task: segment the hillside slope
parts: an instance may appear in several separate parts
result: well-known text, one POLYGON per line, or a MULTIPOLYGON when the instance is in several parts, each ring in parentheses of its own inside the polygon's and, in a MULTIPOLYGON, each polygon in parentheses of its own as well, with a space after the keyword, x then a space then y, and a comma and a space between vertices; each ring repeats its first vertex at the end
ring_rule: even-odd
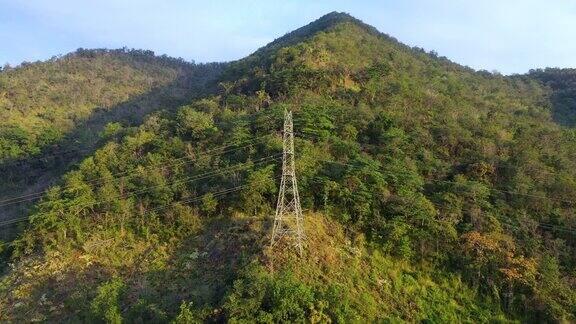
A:
MULTIPOLYGON (((206 84, 213 80, 224 65, 220 64, 198 65, 163 56, 155 56, 151 51, 131 50, 79 50, 73 53, 44 62, 30 63, 0 72, 0 175, 3 181, 0 191, 0 201, 42 190, 69 169, 72 165, 91 153, 111 136, 115 136, 140 123, 147 114, 158 109, 170 109, 206 91, 206 84)), ((29 202, 7 205, 0 213, 0 220, 10 219, 26 212, 29 202)))
POLYGON ((550 96, 553 107, 553 118, 561 124, 573 127, 576 126, 576 69, 566 69, 548 68, 544 69, 532 70, 526 75, 519 77, 525 77, 537 80, 541 82, 546 86, 551 87, 551 92, 550 96))
POLYGON ((344 14, 332 13, 227 67, 220 79, 222 92, 190 102, 177 110, 154 113, 135 131, 113 139, 50 190, 31 215, 30 227, 17 241, 5 247, 12 252, 12 264, 0 284, 0 316, 5 322, 26 320, 136 322, 255 321, 262 322, 301 321, 320 322, 385 321, 487 322, 494 321, 575 321, 576 312, 576 208, 576 132, 553 122, 549 88, 534 80, 479 73, 420 50, 407 47, 344 14), (267 247, 270 221, 277 192, 281 146, 280 128, 285 108, 294 111, 298 181, 306 220, 307 245, 304 257, 299 260, 289 248, 271 250, 267 247))
MULTIPOLYGON (((26 154, 31 155, 37 154, 48 145, 53 144, 83 121, 88 119, 95 110, 109 110, 120 104, 154 89, 168 86, 184 77, 190 77, 194 65, 180 60, 154 56, 152 52, 130 50, 85 50, 81 49, 76 52, 44 62, 26 64, 0 73, 0 132, 1 136, 0 163, 26 154)), ((182 96, 177 93, 170 93, 175 97, 182 96)))

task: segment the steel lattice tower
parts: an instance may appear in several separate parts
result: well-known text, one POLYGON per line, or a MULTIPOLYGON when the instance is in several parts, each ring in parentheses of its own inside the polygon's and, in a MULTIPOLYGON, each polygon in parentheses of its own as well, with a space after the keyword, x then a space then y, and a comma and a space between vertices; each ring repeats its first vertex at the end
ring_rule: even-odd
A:
POLYGON ((272 230, 271 243, 272 247, 283 238, 292 239, 294 244, 297 248, 300 255, 303 253, 303 243, 304 237, 302 212, 297 185, 297 181, 295 172, 294 149, 294 136, 293 129, 292 112, 285 111, 284 127, 283 132, 283 154, 282 173, 276 211, 272 230))

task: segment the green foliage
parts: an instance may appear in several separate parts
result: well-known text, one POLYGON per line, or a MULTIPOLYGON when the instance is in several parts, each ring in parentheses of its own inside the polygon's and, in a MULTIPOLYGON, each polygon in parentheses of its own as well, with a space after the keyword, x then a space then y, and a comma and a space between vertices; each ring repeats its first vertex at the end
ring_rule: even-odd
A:
POLYGON ((552 104, 552 108, 553 116, 558 123, 572 127, 576 126, 576 69, 568 69, 548 68, 543 70, 539 69, 530 71, 526 76, 521 76, 524 78, 534 79, 539 81, 551 88, 552 104))
POLYGON ((114 324, 122 323, 122 316, 120 312, 121 308, 119 304, 125 286, 122 280, 118 278, 114 278, 98 287, 96 296, 92 301, 90 306, 92 314, 95 318, 114 324))
POLYGON ((180 305, 180 312, 176 318, 172 321, 172 323, 177 324, 184 324, 201 323, 201 322, 196 316, 191 306, 191 304, 184 302, 180 305))
POLYGON ((211 214, 215 212, 217 207, 217 202, 214 198, 213 194, 211 193, 206 193, 202 198, 202 204, 201 208, 203 212, 207 214, 211 214))
POLYGON ((112 138, 110 137, 117 135, 121 130, 122 132, 122 124, 118 122, 111 122, 107 124, 106 125, 101 133, 101 137, 106 138, 112 138))
POLYGON ((0 160, 8 158, 14 158, 19 156, 24 153, 28 149, 33 146, 33 140, 29 134, 21 127, 17 125, 12 125, 1 125, 0 132, 0 160))
POLYGON ((279 322, 305 322, 310 316, 310 308, 314 299, 311 288, 299 282, 289 273, 276 277, 270 276, 262 267, 250 267, 247 272, 246 277, 238 279, 234 284, 234 288, 230 295, 226 297, 226 301, 224 305, 226 312, 227 319, 231 322, 242 322, 255 321, 260 323, 279 322))
POLYGON ((180 134, 189 136, 195 140, 201 140, 213 135, 216 131, 212 117, 210 114, 195 110, 191 107, 183 107, 178 112, 176 119, 178 126, 178 131, 180 134))
POLYGON ((129 98, 144 94, 152 89, 152 85, 165 86, 174 81, 176 76, 192 66, 184 62, 174 61, 168 64, 159 65, 161 59, 156 57, 151 53, 144 54, 137 51, 117 50, 80 50, 66 56, 32 64, 23 65, 0 74, 0 162, 26 155, 35 155, 48 146, 54 144, 77 126, 89 119, 94 112, 101 110, 114 109, 129 98))
POLYGON ((277 190, 276 182, 274 180, 274 173, 273 175, 274 166, 271 165, 254 172, 250 174, 247 180, 247 187, 243 191, 241 205, 246 212, 254 215, 267 214, 272 211, 270 202, 277 190))
POLYGON ((164 310, 160 308, 158 304, 150 303, 145 300, 139 300, 136 304, 131 307, 125 316, 129 322, 138 323, 164 323, 168 322, 168 318, 164 310))

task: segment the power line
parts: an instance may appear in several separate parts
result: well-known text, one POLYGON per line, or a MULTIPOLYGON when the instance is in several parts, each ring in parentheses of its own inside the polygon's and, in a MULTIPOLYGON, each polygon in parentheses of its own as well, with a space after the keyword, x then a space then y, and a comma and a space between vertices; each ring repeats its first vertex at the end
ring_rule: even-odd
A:
MULTIPOLYGON (((280 157, 281 153, 269 156, 253 161, 253 164, 236 165, 224 168, 218 169, 175 181, 170 183, 151 186, 131 192, 125 195, 118 196, 103 200, 93 202, 83 205, 82 208, 92 206, 118 199, 124 199, 138 196, 147 192, 152 189, 164 186, 171 186, 178 184, 188 183, 210 178, 218 175, 225 174, 229 172, 237 171, 267 162, 276 160, 280 157)), ((17 223, 25 220, 29 218, 28 216, 0 222, 0 226, 9 225, 13 223, 17 223)), ((46 215, 49 213, 45 212, 34 215, 46 215)))
MULTIPOLYGON (((252 166, 248 164, 239 166, 235 165, 223 169, 219 169, 197 175, 190 177, 184 178, 168 184, 162 184, 158 185, 150 186, 146 188, 134 191, 127 195, 118 196, 108 200, 109 201, 113 199, 124 199, 136 196, 142 193, 147 192, 152 189, 168 185, 172 185, 187 183, 205 179, 210 178, 217 175, 224 174, 229 172, 238 171, 249 167, 267 162, 273 160, 278 159, 279 154, 274 155, 270 156, 257 160, 252 166)), ((105 201, 101 201, 97 203, 107 202, 105 201)))
POLYGON ((92 152, 98 148, 89 149, 85 149, 80 148, 76 149, 64 150, 58 153, 50 152, 53 154, 47 155, 41 155, 41 153, 38 155, 33 155, 23 156, 19 157, 19 160, 15 160, 9 161, 2 163, 0 163, 0 167, 6 167, 16 165, 20 165, 31 164, 32 162, 36 162, 49 159, 54 158, 71 153, 88 153, 92 152))
MULTIPOLYGON (((544 228, 545 229, 564 231, 564 232, 576 234, 576 228, 574 228, 558 225, 551 224, 540 222, 536 222, 535 226, 544 228)), ((28 220, 30 218, 27 216, 2 222, 0 222, 0 227, 17 223, 28 220)), ((236 191, 249 185, 244 185, 233 188, 229 188, 219 192, 214 193, 212 197, 215 197, 236 191)), ((171 203, 173 205, 179 203, 187 203, 196 201, 201 199, 204 197, 195 197, 171 203)), ((518 229, 522 228, 518 225, 512 224, 503 219, 499 219, 504 225, 518 229)), ((148 212, 155 211, 167 208, 166 206, 161 206, 147 211, 148 212)), ((313 182, 322 183, 317 180, 313 180, 313 182)))
MULTIPOLYGON (((537 223, 536 226, 552 230, 557 230, 576 234, 576 228, 571 227, 540 222, 533 220, 537 223)), ((314 182, 320 184, 324 183, 320 180, 322 179, 308 179, 308 181, 314 182)), ((432 201, 433 204, 437 207, 441 207, 439 204, 432 201)), ((500 219, 498 220, 504 223, 504 220, 500 219)), ((511 224, 505 223, 506 225, 510 225, 511 224)), ((520 227, 515 227, 518 228, 520 227)))
MULTIPOLYGON (((187 183, 193 182, 210 178, 217 175, 222 174, 229 172, 237 171, 273 160, 278 159, 279 154, 274 155, 270 156, 257 160, 253 165, 247 164, 238 166, 238 165, 231 166, 223 169, 219 169, 197 175, 190 177, 178 180, 174 182, 165 184, 150 186, 131 192, 126 195, 122 195, 103 200, 92 202, 84 205, 81 207, 87 207, 97 205, 103 203, 112 201, 118 199, 124 199, 133 197, 138 196, 147 192, 153 189, 165 186, 187 183)), ((48 213, 42 213, 36 215, 42 215, 48 213)))
MULTIPOLYGON (((534 224, 538 227, 541 227, 546 229, 563 231, 565 232, 572 233, 576 234, 576 228, 571 227, 540 222, 533 220, 538 224, 534 224)), ((320 180, 322 179, 311 179, 313 180, 308 179, 308 181, 314 182, 320 184, 324 182, 320 180)), ((439 204, 432 201, 433 204, 437 207, 443 207, 439 205, 439 204)), ((508 223, 504 223, 504 220, 500 219, 499 219, 503 224, 510 225, 512 225, 508 223)), ((516 228, 520 228, 517 225, 516 228)))
MULTIPOLYGON (((195 202, 203 199, 204 195, 200 196, 197 196, 176 202, 174 202, 163 205, 148 210, 143 214, 148 214, 171 207, 177 205, 175 204, 190 203, 195 202)), ((248 184, 225 189, 211 194, 213 198, 221 197, 231 193, 236 192, 247 187, 252 184, 248 184)), ((268 181, 268 179, 263 180, 254 182, 255 183, 260 183, 268 181)), ((28 217, 20 218, 20 221, 28 219, 28 217)), ((274 177, 272 180, 278 179, 280 177, 274 177)), ((0 227, 4 225, 3 223, 0 223, 0 227)), ((10 244, 14 243, 12 241, 10 244)))
MULTIPOLYGON (((487 190, 496 192, 512 194, 513 195, 524 196, 548 200, 572 204, 576 204, 576 202, 571 200, 567 200, 551 198, 549 197, 530 194, 526 194, 512 191, 509 191, 492 188, 486 187, 487 190)), ((335 161, 318 159, 315 160, 328 163, 338 164, 346 166, 357 167, 357 165, 335 161)), ((453 181, 441 180, 428 180, 428 182, 439 182, 455 184, 463 184, 458 182, 453 181)))
POLYGON ((89 153, 93 152, 98 149, 98 143, 92 148, 79 148, 63 150, 60 148, 55 149, 49 152, 49 148, 46 148, 47 151, 44 153, 51 153, 48 155, 41 155, 42 153, 37 154, 39 155, 32 155, 28 154, 27 156, 22 156, 18 158, 20 160, 13 160, 4 162, 0 162, 0 169, 5 167, 14 165, 19 164, 23 165, 28 164, 35 161, 40 161, 46 159, 53 158, 70 153, 89 153))
MULTIPOLYGON (((537 227, 540 227, 545 229, 562 231, 574 234, 576 234, 576 228, 565 226, 551 224, 539 222, 534 220, 537 223, 533 224, 537 227)), ((522 228, 518 224, 514 224, 510 222, 510 220, 503 219, 499 219, 500 222, 505 225, 516 228, 516 229, 520 229, 522 228)))
MULTIPOLYGON (((207 154, 209 153, 232 146, 249 142, 254 142, 251 144, 247 145, 233 149, 215 153, 216 154, 223 154, 227 153, 247 147, 251 146, 257 142, 256 140, 252 139, 252 140, 231 144, 211 149, 200 154, 206 156, 210 156, 215 154, 207 154)), ((148 168, 155 167, 161 167, 172 166, 189 163, 194 161, 197 159, 194 159, 180 163, 173 163, 189 158, 187 157, 180 157, 182 158, 173 159, 172 163, 166 164, 160 164, 151 166, 148 168)), ((130 170, 110 175, 115 178, 120 179, 128 177, 132 174, 137 173, 139 170, 130 170)), ((14 200, 25 197, 36 195, 42 195, 46 193, 46 191, 39 192, 33 193, 17 197, 13 197, 0 201, 0 203, 6 202, 14 200)), ((98 178, 93 180, 85 181, 85 183, 94 183, 106 180, 106 178, 98 178)), ((62 188, 70 187, 71 186, 66 186, 62 188)), ((6 205, 0 205, 1 207, 6 205)))
MULTIPOLYGON (((493 191, 506 193, 537 198, 564 202, 569 203, 574 203, 573 201, 563 200, 559 200, 543 196, 524 194, 516 192, 506 191, 496 189, 486 188, 493 191)), ((576 234, 576 228, 573 228, 564 226, 545 223, 541 222, 537 222, 540 227, 551 229, 557 229, 576 234)), ((357 167, 357 165, 353 165, 351 164, 334 161, 327 160, 315 159, 318 161, 337 164, 348 166, 357 167)), ((456 184, 460 184, 461 183, 450 181, 438 180, 434 180, 430 182, 444 182, 456 184)), ((319 180, 315 182, 320 183, 319 180)))
MULTIPOLYGON (((154 208, 147 211, 147 213, 164 209, 170 207, 168 206, 174 205, 180 203, 189 203, 194 202, 200 200, 204 198, 203 195, 202 195, 172 203, 154 208)), ((212 197, 216 197, 225 195, 234 192, 238 191, 251 185, 252 184, 246 184, 244 185, 238 186, 230 188, 225 189, 214 193, 212 193, 212 197)), ((268 179, 263 180, 254 182, 255 183, 260 183, 268 181, 268 179)), ((280 177, 274 177, 272 180, 278 179, 280 177)))
POLYGON ((7 225, 11 225, 12 224, 21 222, 29 219, 29 217, 27 216, 24 217, 16 218, 6 221, 0 222, 0 227, 7 225))
MULTIPOLYGON (((517 171, 522 171, 517 167, 506 165, 501 164, 493 165, 492 163, 486 162, 495 167, 495 169, 505 169, 517 171)), ((295 133, 306 136, 312 137, 307 139, 320 139, 319 135, 310 132, 302 131, 298 131, 300 132, 295 132, 295 133)), ((361 147, 366 147, 381 148, 380 146, 372 144, 364 143, 359 143, 357 144, 361 147)), ((553 175, 559 175, 562 173, 546 170, 539 170, 536 172, 543 173, 553 175)), ((485 161, 480 161, 483 162, 485 161)))
MULTIPOLYGON (((494 192, 505 193, 513 195, 522 196, 541 199, 554 201, 567 203, 570 204, 575 204, 576 202, 575 201, 560 199, 553 198, 544 196, 529 194, 521 193, 512 191, 502 190, 499 189, 486 187, 486 189, 487 189, 494 192)), ((433 180, 430 182, 438 182, 454 184, 463 184, 458 182, 453 181, 441 180, 433 180)))
MULTIPOLYGON (((204 157, 219 154, 221 155, 252 146, 262 140, 263 136, 259 138, 244 141, 215 148, 201 153, 204 157), (229 150, 225 150, 221 152, 212 153, 212 152, 239 144, 249 143, 249 144, 229 150)), ((47 193, 47 190, 31 193, 24 195, 8 198, 0 201, 0 207, 16 204, 23 202, 37 200, 47 193)), ((198 158, 194 158, 188 161, 178 162, 190 158, 186 156, 181 158, 173 159, 171 163, 165 164, 160 164, 147 167, 144 169, 182 165, 184 165, 196 161, 198 158)), ((110 177, 116 177, 116 180, 124 179, 136 174, 140 171, 135 169, 114 174, 110 177)), ((109 178, 100 178, 85 181, 85 183, 94 183, 103 182, 109 178)), ((63 189, 74 187, 70 185, 68 186, 60 187, 63 189)))

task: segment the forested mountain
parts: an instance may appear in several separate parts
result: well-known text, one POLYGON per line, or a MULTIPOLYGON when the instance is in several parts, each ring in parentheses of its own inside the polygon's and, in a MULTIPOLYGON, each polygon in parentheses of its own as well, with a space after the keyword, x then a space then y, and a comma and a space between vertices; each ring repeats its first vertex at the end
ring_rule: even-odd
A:
MULTIPOLYGON (((121 49, 117 50, 88 50, 80 49, 75 52, 43 62, 23 64, 16 68, 5 68, 0 74, 0 175, 5 181, 0 188, 0 200, 13 196, 18 196, 43 189, 55 180, 73 164, 90 154, 110 137, 120 134, 133 126, 139 125, 145 115, 154 110, 176 107, 205 91, 206 86, 222 70, 223 64, 205 64, 199 65, 164 56, 156 56, 150 51, 121 49)), ((27 210, 28 204, 21 203, 5 206, 0 214, 0 221, 20 215, 27 210)))
MULTIPOLYGON (((0 133, 2 142, 0 148, 0 163, 24 155, 32 155, 40 153, 46 146, 54 144, 82 122, 88 119, 96 111, 111 110, 137 96, 164 87, 171 87, 172 92, 167 92, 163 95, 177 99, 184 95, 177 91, 189 91, 192 72, 197 66, 182 60, 154 56, 154 52, 135 50, 80 50, 62 57, 56 57, 46 62, 26 63, 19 67, 6 69, 0 75, 0 133)), ((135 119, 146 113, 147 107, 138 107, 135 101, 131 117, 135 119)), ((202 73, 201 78, 205 77, 207 73, 202 73)))
POLYGON ((244 59, 228 64, 216 79, 220 90, 188 101, 175 109, 160 109, 148 115, 142 125, 106 138, 108 142, 50 188, 29 214, 30 222, 21 236, 3 246, 10 259, 0 285, 0 319, 4 321, 107 322, 321 322, 426 321, 437 322, 576 321, 576 130, 560 125, 553 117, 558 87, 537 74, 509 77, 471 70, 431 53, 408 47, 346 14, 332 13, 277 40, 244 59), (285 110, 293 110, 296 135, 296 166, 305 219, 306 247, 302 258, 289 247, 270 249, 270 225, 277 193, 282 147, 281 128, 285 110))
POLYGON ((544 69, 532 70, 528 73, 527 77, 541 81, 542 83, 551 88, 551 100, 553 107, 553 117, 561 124, 573 127, 576 126, 576 69, 568 69, 548 68, 544 69))

